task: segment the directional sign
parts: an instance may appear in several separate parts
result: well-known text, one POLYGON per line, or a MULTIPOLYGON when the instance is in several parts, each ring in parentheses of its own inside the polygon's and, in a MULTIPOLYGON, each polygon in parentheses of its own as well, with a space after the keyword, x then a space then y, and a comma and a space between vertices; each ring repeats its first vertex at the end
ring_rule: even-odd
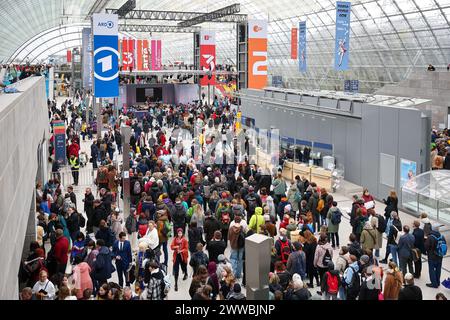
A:
POLYGON ((94 95, 98 98, 111 98, 119 96, 119 65, 120 55, 118 49, 118 15, 98 14, 94 14, 93 19, 94 41, 94 76, 95 80, 94 85, 94 95))

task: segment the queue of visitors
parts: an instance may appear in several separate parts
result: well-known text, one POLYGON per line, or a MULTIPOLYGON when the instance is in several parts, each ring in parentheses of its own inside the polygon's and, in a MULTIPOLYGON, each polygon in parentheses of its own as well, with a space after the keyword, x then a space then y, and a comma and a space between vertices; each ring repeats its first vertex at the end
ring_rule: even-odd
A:
MULTIPOLYGON (((245 238, 261 233, 271 239, 269 286, 271 300, 422 300, 422 291, 413 281, 421 276, 422 254, 428 257, 430 287, 439 288, 442 259, 446 252, 446 243, 437 226, 432 224, 425 213, 411 225, 403 224, 399 216, 397 196, 393 190, 385 201, 385 215, 376 214, 374 199, 366 188, 361 197, 354 195, 351 213, 344 212, 326 189, 300 176, 286 182, 279 171, 272 177, 248 160, 250 147, 246 138, 244 149, 228 151, 231 142, 224 139, 228 132, 237 133, 236 112, 229 104, 216 98, 212 106, 206 104, 169 106, 150 103, 147 115, 139 120, 131 113, 121 114, 116 124, 108 129, 100 140, 92 139, 90 160, 96 173, 95 186, 97 194, 88 186, 83 199, 77 199, 73 186, 63 186, 56 172, 46 184, 37 184, 38 240, 30 245, 30 255, 25 259, 21 272, 22 280, 27 286, 21 293, 21 299, 164 300, 171 290, 179 291, 179 284, 192 276, 188 294, 194 300, 245 300, 246 272, 245 238), (129 186, 131 209, 129 217, 123 217, 118 205, 124 194, 122 169, 117 164, 115 154, 124 152, 120 131, 122 123, 131 126, 129 186), (183 148, 177 148, 184 132, 200 133, 183 148), (347 223, 347 217, 353 231, 345 236, 339 231, 341 224, 347 223), (385 258, 379 256, 381 248, 386 248, 385 258), (118 283, 110 281, 116 272, 118 283)), ((49 118, 67 120, 68 160, 72 168, 75 188, 81 161, 80 138, 86 125, 72 102, 66 102, 60 110, 53 103, 49 104, 49 118), (71 121, 65 114, 65 107, 72 107, 71 121)))

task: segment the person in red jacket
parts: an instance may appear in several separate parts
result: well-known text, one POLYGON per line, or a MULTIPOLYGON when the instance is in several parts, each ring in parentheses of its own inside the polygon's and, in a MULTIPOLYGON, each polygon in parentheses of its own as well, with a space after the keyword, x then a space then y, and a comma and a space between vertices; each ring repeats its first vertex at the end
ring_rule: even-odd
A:
POLYGON ((57 264, 57 272, 60 273, 64 274, 65 272, 68 259, 69 246, 69 242, 67 238, 65 236, 64 238, 63 230, 59 229, 55 230, 56 236, 56 241, 53 250, 54 257, 57 264))
POLYGON ((68 146, 69 157, 73 155, 76 157, 80 156, 79 155, 80 146, 74 141, 68 146))
POLYGON ((183 280, 186 280, 188 276, 187 273, 187 265, 189 253, 188 249, 189 249, 188 241, 183 235, 183 229, 178 227, 177 232, 177 236, 173 239, 170 247, 173 252, 173 272, 175 279, 175 291, 178 291, 178 281, 179 271, 180 265, 184 275, 183 280))

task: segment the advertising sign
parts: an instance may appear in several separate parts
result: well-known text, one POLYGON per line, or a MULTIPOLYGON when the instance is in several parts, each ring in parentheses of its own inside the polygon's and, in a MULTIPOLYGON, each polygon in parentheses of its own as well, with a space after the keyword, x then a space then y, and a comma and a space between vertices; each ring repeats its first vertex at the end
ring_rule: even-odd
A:
POLYGON ((248 50, 248 88, 255 89, 261 89, 266 87, 268 78, 268 63, 267 54, 268 42, 267 38, 268 24, 267 20, 250 20, 248 25, 249 29, 248 50))
POLYGON ((92 32, 91 28, 83 28, 82 33, 82 50, 83 72, 83 87, 86 89, 92 90, 93 82, 92 72, 93 68, 92 57, 92 32))
POLYGON ((350 30, 350 26, 351 2, 336 2, 336 32, 335 55, 335 69, 338 71, 343 71, 348 70, 349 66, 349 50, 350 30))
POLYGON ((162 70, 162 40, 157 40, 157 46, 156 44, 157 50, 156 55, 157 53, 156 59, 156 63, 157 69, 155 70, 162 70))
POLYGON ((118 15, 102 14, 93 14, 94 46, 94 75, 95 79, 94 84, 94 94, 96 98, 110 98, 119 96, 119 63, 118 40, 118 15))
POLYGON ((307 68, 306 53, 306 21, 299 23, 299 54, 300 52, 299 59, 299 68, 300 72, 306 72, 307 68))
POLYGON ((55 120, 57 121, 53 121, 53 131, 55 138, 55 162, 56 160, 59 165, 65 165, 66 161, 66 141, 65 122, 61 120, 55 120))
POLYGON ((410 189, 415 187, 415 177, 417 174, 417 164, 416 162, 404 159, 401 159, 400 170, 401 179, 400 183, 402 188, 405 187, 410 189))
POLYGON ((149 71, 150 69, 150 58, 149 45, 149 41, 147 40, 143 40, 143 69, 141 70, 145 71, 149 71))
POLYGON ((292 28, 291 31, 291 59, 292 59, 296 60, 298 57, 298 29, 296 28, 292 28))
MULTIPOLYGON (((201 32, 200 39, 200 70, 213 73, 216 71, 216 36, 214 31, 205 31, 207 30, 201 32)), ((215 75, 213 74, 210 80, 207 75, 203 76, 200 81, 201 86, 215 85, 216 81, 215 75)))

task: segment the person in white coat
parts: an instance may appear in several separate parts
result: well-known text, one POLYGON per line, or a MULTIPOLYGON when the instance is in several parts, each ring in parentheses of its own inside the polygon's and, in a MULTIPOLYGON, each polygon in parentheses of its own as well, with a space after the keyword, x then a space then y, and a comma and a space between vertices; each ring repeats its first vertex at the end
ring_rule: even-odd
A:
POLYGON ((47 271, 43 270, 39 273, 39 281, 36 282, 32 289, 33 296, 34 294, 38 300, 54 300, 56 295, 56 292, 54 284, 49 280, 48 279, 48 275, 47 271))
POLYGON ((138 244, 142 243, 143 242, 147 243, 149 248, 153 250, 157 248, 159 245, 159 238, 157 230, 155 226, 155 222, 153 221, 149 221, 147 232, 144 237, 140 238, 138 242, 138 244))

